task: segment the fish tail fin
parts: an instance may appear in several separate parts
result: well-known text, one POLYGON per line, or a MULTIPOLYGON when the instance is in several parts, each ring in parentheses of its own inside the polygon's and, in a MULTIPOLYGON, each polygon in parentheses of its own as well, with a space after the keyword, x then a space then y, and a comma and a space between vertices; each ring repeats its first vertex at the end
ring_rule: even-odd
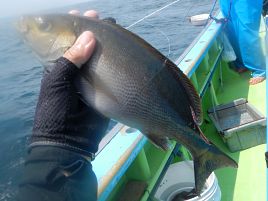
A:
POLYGON ((209 145, 208 149, 197 156, 194 156, 194 162, 195 182, 195 186, 196 192, 199 196, 200 194, 202 189, 206 181, 206 180, 214 170, 225 167, 233 167, 237 168, 238 166, 236 162, 231 158, 216 147, 213 145, 209 145))

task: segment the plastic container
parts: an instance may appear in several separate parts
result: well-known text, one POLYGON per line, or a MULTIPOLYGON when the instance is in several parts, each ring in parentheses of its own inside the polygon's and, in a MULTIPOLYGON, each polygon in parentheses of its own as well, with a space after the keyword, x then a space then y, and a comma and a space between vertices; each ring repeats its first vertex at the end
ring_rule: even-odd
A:
POLYGON ((195 15, 190 17, 190 21, 193 25, 198 26, 206 25, 207 22, 209 18, 209 14, 198 14, 200 15, 195 15))
POLYGON ((227 104, 217 106, 208 110, 208 114, 224 141, 227 145, 229 149, 233 152, 245 149, 261 144, 266 143, 266 118, 254 107, 245 99, 239 99, 227 104))
MULTIPOLYGON (((189 192, 195 187, 194 174, 193 161, 182 161, 184 162, 179 162, 171 165, 167 171, 164 177, 161 182, 159 187, 155 195, 155 199, 159 201, 171 201, 180 194, 187 194, 184 192, 189 192)), ((204 188, 200 196, 201 197, 196 196, 188 199, 181 199, 187 201, 221 201, 221 193, 219 185, 216 177, 214 173, 212 173, 207 180, 204 186, 204 188)))

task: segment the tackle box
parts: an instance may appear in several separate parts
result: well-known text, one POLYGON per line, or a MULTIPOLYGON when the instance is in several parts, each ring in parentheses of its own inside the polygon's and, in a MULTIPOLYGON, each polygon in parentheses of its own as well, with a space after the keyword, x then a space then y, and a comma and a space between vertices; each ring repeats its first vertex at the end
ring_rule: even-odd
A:
POLYGON ((266 143, 266 117, 263 115, 253 106, 245 99, 241 98, 233 101, 231 103, 219 105, 208 110, 208 114, 210 118, 214 124, 217 130, 229 148, 231 152, 233 152, 249 148, 255 146, 266 143))

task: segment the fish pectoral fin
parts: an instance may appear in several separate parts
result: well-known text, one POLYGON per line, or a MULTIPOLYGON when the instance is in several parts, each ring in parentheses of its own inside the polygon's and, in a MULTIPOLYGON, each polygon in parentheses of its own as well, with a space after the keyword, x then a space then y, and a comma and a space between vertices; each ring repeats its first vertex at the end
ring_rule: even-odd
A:
POLYGON ((100 76, 93 71, 89 71, 91 72, 89 74, 85 73, 80 73, 80 75, 84 78, 94 87, 96 91, 99 91, 106 95, 108 98, 119 104, 119 102, 117 98, 113 93, 111 88, 100 78, 100 76), (88 76, 83 76, 86 75, 88 76))
POLYGON ((165 151, 169 150, 171 147, 171 145, 167 137, 155 135, 153 134, 146 134, 147 138, 157 147, 160 148, 165 151))

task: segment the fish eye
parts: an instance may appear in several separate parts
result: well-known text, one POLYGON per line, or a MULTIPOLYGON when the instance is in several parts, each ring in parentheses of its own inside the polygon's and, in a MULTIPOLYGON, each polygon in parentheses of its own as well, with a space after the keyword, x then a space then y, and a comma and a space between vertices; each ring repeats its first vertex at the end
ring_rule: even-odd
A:
POLYGON ((38 27, 41 31, 46 31, 46 32, 50 31, 52 27, 51 23, 48 22, 41 17, 39 17, 35 19, 36 23, 37 21, 38 27))

